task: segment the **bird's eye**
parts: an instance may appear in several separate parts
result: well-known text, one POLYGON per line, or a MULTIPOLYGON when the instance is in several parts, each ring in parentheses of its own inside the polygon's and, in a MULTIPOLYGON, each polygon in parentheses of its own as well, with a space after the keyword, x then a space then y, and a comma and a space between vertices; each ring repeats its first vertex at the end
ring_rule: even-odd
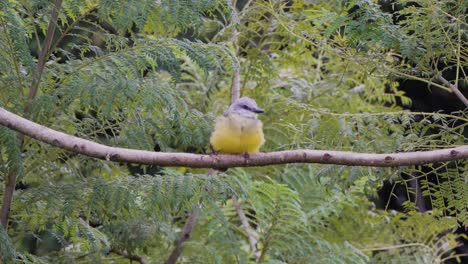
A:
POLYGON ((245 109, 249 110, 249 107, 246 105, 242 105, 242 108, 245 109))

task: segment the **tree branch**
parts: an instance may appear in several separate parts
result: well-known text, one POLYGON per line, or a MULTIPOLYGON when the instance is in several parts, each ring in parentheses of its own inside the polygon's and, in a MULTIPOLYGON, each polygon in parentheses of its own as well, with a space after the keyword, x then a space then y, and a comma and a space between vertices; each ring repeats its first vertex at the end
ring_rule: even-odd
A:
MULTIPOLYGON (((54 5, 48 27, 47 33, 45 38, 44 43, 40 51, 38 62, 31 85, 28 96, 28 102, 26 102, 26 106, 24 111, 26 117, 30 117, 32 106, 32 101, 36 96, 40 81, 42 73, 44 69, 45 63, 52 41, 55 31, 59 10, 61 7, 63 0, 55 0, 54 5)), ((8 177, 5 183, 5 188, 3 196, 3 200, 2 205, 0 209, 0 222, 7 230, 8 226, 8 219, 14 192, 16 184, 17 176, 16 172, 11 172, 13 173, 9 173, 8 177)), ((19 144, 21 149, 23 143, 23 139, 24 135, 19 135, 19 144)))
POLYGON ((442 82, 442 84, 450 88, 453 93, 462 101, 466 108, 467 106, 468 108, 468 100, 461 92, 458 88, 458 87, 454 85, 447 80, 439 73, 436 77, 442 82))
POLYGON ((240 66, 238 66, 234 71, 232 80, 231 93, 231 103, 240 98, 240 66))
MULTIPOLYGON (((63 0, 56 0, 53 7, 48 27, 46 36, 39 55, 35 74, 29 91, 28 98, 30 100, 34 99, 37 93, 40 81, 42 75, 52 42, 58 18, 59 13, 63 0)), ((26 114, 28 115, 31 109, 32 104, 29 102, 26 108, 26 114)))
POLYGON ((189 216, 183 229, 182 232, 181 236, 176 245, 176 246, 166 261, 165 264, 175 264, 177 261, 182 252, 182 247, 183 243, 191 238, 191 235, 198 219, 198 218, 200 211, 200 207, 197 205, 189 216))
MULTIPOLYGON (((232 81, 231 92, 231 104, 235 101, 240 98, 240 74, 241 68, 240 64, 238 60, 236 60, 236 67, 234 68, 232 81)), ((235 56, 239 55, 238 54, 239 47, 238 46, 238 39, 239 33, 236 26, 233 27, 232 37, 232 41, 234 48, 235 52, 235 56)), ((233 14, 231 21, 231 23, 235 23, 235 24, 239 23, 238 16, 238 14, 236 6, 237 2, 236 0, 232 0, 232 4, 233 14)))
POLYGON ((0 124, 38 140, 64 149, 91 157, 110 161, 165 166, 176 166, 206 168, 218 168, 264 166, 277 164, 298 163, 314 163, 356 166, 390 167, 395 166, 415 165, 464 159, 468 158, 468 145, 452 148, 424 151, 381 154, 369 153, 360 153, 344 151, 320 150, 313 150, 303 149, 253 154, 249 156, 241 155, 206 155, 186 153, 176 153, 158 152, 112 147, 104 145, 56 131, 18 116, 0 107, 0 124))
POLYGON ((7 177, 6 179, 4 192, 2 201, 2 205, 0 209, 0 222, 4 227, 6 231, 8 228, 8 219, 14 192, 16 183, 16 172, 10 172, 7 177))

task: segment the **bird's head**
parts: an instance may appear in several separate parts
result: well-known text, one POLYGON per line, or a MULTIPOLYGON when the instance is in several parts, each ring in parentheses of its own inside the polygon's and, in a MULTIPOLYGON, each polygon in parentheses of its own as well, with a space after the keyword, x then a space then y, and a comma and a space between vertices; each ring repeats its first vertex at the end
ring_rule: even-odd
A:
POLYGON ((228 112, 231 113, 237 114, 247 118, 256 118, 258 113, 263 113, 264 111, 263 109, 259 108, 254 100, 248 97, 243 97, 238 99, 229 107, 228 112))

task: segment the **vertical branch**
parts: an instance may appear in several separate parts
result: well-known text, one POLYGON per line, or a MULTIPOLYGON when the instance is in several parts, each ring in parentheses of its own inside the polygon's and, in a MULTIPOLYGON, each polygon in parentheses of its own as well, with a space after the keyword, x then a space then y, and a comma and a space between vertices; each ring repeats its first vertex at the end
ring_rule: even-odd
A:
POLYGON ((232 103, 239 98, 240 98, 240 64, 234 71, 232 80, 231 95, 231 103, 232 103))
POLYGON ((461 31, 462 31, 461 27, 460 22, 457 22, 457 32, 458 30, 457 39, 457 54, 456 52, 457 60, 456 71, 455 82, 455 86, 458 87, 458 82, 460 74, 461 62, 461 48, 463 41, 462 43, 461 34, 462 36, 461 31))
POLYGON ((0 222, 6 230, 8 226, 8 219, 12 201, 13 199, 13 195, 16 183, 16 176, 17 176, 15 172, 12 172, 8 174, 5 184, 4 194, 3 197, 2 206, 0 209, 0 222))
POLYGON ((191 235, 198 219, 199 214, 201 209, 199 205, 197 205, 189 216, 183 229, 181 236, 176 245, 176 246, 168 258, 165 263, 168 264, 175 264, 177 261, 182 252, 183 247, 183 243, 191 238, 191 235))
MULTIPOLYGON (((240 98, 240 74, 241 68, 239 63, 237 59, 237 64, 235 68, 234 68, 232 81, 231 92, 231 103, 232 103, 239 98, 240 98)), ((233 28, 232 38, 232 42, 234 47, 234 56, 236 56, 237 58, 239 48, 238 47, 238 33, 237 28, 235 25, 233 28)), ((233 15, 233 19, 235 23, 239 23, 238 18, 238 16, 236 8, 237 1, 233 0, 232 3, 233 15)))
POLYGON ((245 214, 244 213, 239 202, 236 197, 233 197, 232 200, 234 206, 241 222, 247 234, 249 242, 250 247, 252 251, 256 262, 258 262, 259 258, 261 254, 257 247, 257 241, 255 232, 252 229, 245 214))
POLYGON ((28 97, 29 102, 27 104, 25 111, 25 115, 28 116, 32 113, 30 113, 32 105, 31 101, 35 98, 40 82, 41 77, 45 66, 46 61, 49 57, 49 53, 56 27, 59 13, 63 0, 55 0, 50 19, 45 39, 39 54, 37 66, 29 92, 28 97))
MULTIPOLYGON (((26 104, 24 115, 26 119, 30 116, 32 107, 32 101, 36 96, 42 74, 49 52, 55 31, 59 13, 63 0, 56 0, 53 7, 46 36, 39 55, 38 62, 34 76, 28 95, 28 101, 26 104)), ((10 172, 5 182, 5 187, 3 197, 2 205, 0 209, 0 222, 6 230, 8 227, 8 220, 17 179, 17 172, 10 172)), ((23 144, 24 134, 19 134, 19 147, 21 148, 23 144)))
MULTIPOLYGON (((257 263, 261 254, 257 247, 257 242, 254 231, 252 230, 246 217, 241 207, 240 203, 234 195, 232 201, 242 225, 246 232, 249 242, 250 247, 253 253, 255 259, 257 263)), ((241 68, 239 63, 233 73, 232 83, 231 90, 231 104, 240 97, 240 74, 241 68)), ((238 51, 238 32, 236 27, 234 27, 233 34, 234 35, 233 42, 235 49, 235 54, 237 57, 238 51)), ((232 4, 234 12, 236 12, 236 5, 237 1, 233 0, 232 4)))

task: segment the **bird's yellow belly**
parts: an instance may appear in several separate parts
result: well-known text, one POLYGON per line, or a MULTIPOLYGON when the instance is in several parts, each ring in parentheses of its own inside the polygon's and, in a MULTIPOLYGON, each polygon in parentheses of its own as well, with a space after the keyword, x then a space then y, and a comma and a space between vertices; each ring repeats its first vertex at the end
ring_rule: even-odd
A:
POLYGON ((223 116, 217 119, 214 132, 211 137, 210 142, 214 150, 221 153, 241 154, 245 153, 252 154, 258 152, 261 146, 264 142, 263 130, 261 121, 254 119, 232 116, 227 117, 223 116))

